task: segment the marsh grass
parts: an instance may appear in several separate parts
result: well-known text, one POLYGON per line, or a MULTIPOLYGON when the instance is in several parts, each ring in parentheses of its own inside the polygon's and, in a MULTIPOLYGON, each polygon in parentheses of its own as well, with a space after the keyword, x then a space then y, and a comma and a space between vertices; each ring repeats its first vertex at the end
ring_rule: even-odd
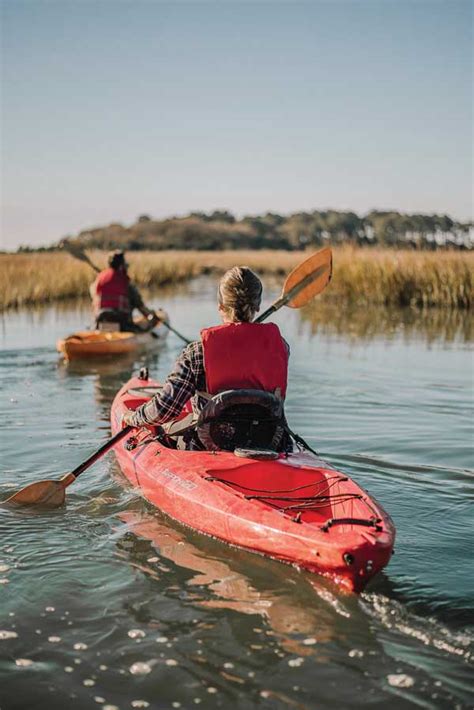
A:
POLYGON ((473 296, 474 253, 453 251, 421 252, 380 249, 373 250, 349 248, 336 249, 335 255, 334 284, 331 284, 331 295, 349 303, 380 304, 391 306, 432 306, 452 308, 471 308, 473 296))
MULTIPOLYGON (((333 279, 324 294, 324 298, 352 304, 380 304, 392 306, 435 306, 449 308, 470 308, 472 303, 474 254, 454 251, 422 252, 341 247, 334 249, 334 270, 333 279)), ((204 274, 219 274, 236 264, 246 264, 259 273, 281 277, 283 283, 285 275, 305 257, 305 253, 269 250, 256 251, 191 251, 129 252, 127 256, 131 276, 138 286, 152 290, 164 285, 182 282, 204 274)), ((51 253, 0 255, 0 309, 4 310, 8 308, 87 296, 89 287, 95 275, 89 266, 62 252, 51 253)), ((105 252, 89 252, 90 259, 101 268, 106 264, 105 252)))

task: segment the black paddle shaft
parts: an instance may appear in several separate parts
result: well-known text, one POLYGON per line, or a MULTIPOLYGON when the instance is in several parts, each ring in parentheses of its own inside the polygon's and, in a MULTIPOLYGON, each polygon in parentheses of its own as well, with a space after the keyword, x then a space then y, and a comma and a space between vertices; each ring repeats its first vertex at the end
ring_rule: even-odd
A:
POLYGON ((71 474, 76 478, 84 471, 122 439, 129 434, 133 427, 127 425, 99 448, 98 450, 85 461, 72 471, 71 474))
POLYGON ((166 321, 161 319, 161 323, 168 329, 180 338, 187 345, 191 343, 192 341, 188 339, 180 333, 174 328, 166 321))

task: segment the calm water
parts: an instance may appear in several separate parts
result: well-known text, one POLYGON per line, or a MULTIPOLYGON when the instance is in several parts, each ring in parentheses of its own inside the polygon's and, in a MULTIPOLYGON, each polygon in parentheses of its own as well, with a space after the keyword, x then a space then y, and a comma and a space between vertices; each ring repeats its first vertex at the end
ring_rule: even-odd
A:
MULTIPOLYGON (((49 513, 0 511, 0 708, 64 709, 69 708, 278 708, 467 708, 472 706, 473 627, 472 502, 474 487, 472 453, 472 320, 465 314, 394 312, 322 307, 303 314, 287 310, 276 317, 292 347, 290 390, 286 409, 291 424, 328 460, 351 475, 381 501, 394 518, 398 531, 396 553, 390 565, 360 597, 348 596, 314 576, 203 537, 163 517, 125 485, 111 454, 98 463, 69 490, 67 508, 49 513)), ((78 305, 3 316, 0 334, 1 439, 0 498, 32 480, 61 475, 87 457, 108 436, 110 403, 118 387, 143 361, 125 361, 92 366, 60 365, 53 346, 55 339, 85 325, 88 311, 78 305)), ((168 293, 154 304, 167 306, 176 327, 191 337, 216 320, 213 283, 199 280, 182 293, 168 293)), ((165 376, 181 347, 174 335, 149 362, 153 374, 165 376)))

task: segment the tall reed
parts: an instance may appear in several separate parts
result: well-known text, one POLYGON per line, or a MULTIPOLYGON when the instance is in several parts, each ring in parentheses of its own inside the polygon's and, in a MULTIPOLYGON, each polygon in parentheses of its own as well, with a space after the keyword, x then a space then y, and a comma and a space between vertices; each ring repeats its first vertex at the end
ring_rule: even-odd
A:
MULTIPOLYGON (((340 300, 345 303, 378 304, 397 306, 434 306, 454 308, 470 308, 473 302, 474 254, 462 252, 421 252, 339 247, 334 249, 334 276, 323 297, 340 300)), ((62 252, 0 255, 0 309, 86 296, 95 275, 89 266, 62 252)), ((127 254, 132 278, 141 287, 152 289, 211 273, 219 274, 236 264, 246 264, 260 273, 278 276, 283 280, 284 276, 306 256, 303 252, 264 250, 260 251, 228 251, 218 252, 190 251, 132 252, 127 254)), ((90 259, 101 268, 106 264, 105 252, 89 252, 90 259)))

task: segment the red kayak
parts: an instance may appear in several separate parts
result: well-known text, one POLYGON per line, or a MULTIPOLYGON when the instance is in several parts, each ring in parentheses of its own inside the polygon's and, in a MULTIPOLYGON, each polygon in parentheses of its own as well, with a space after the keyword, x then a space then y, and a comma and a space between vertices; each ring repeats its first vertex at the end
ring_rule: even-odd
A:
MULTIPOLYGON (((360 592, 371 578, 389 562, 393 549, 395 529, 391 518, 373 498, 345 474, 336 470, 316 455, 295 445, 295 452, 279 454, 275 460, 256 460, 250 453, 244 458, 228 451, 185 451, 169 448, 157 440, 155 430, 151 427, 138 430, 115 446, 115 452, 122 472, 149 502, 176 520, 198 531, 239 547, 265 555, 327 577, 349 591, 360 592)), ((112 405, 111 422, 114 435, 121 429, 121 418, 126 408, 134 409, 148 399, 159 386, 156 381, 132 378, 118 393, 112 405)))

